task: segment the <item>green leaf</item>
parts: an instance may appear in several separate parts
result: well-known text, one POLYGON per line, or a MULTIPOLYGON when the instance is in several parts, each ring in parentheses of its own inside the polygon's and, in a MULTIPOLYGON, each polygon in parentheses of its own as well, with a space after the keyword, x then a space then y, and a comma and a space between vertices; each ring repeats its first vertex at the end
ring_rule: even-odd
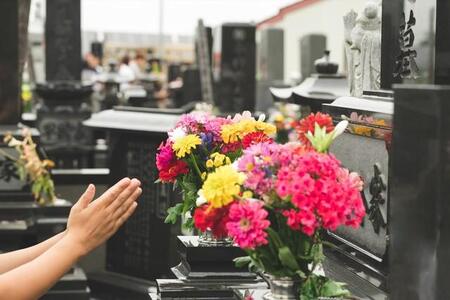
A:
POLYGON ((167 211, 168 214, 165 220, 165 223, 176 224, 179 215, 180 216, 182 214, 184 205, 182 203, 178 203, 173 207, 169 208, 167 211))
POLYGON ((270 227, 269 227, 266 229, 269 235, 269 237, 272 241, 274 244, 276 248, 280 248, 284 246, 281 240, 281 239, 276 231, 275 231, 270 227))
POLYGON ((322 286, 320 290, 320 296, 325 297, 346 297, 350 296, 350 292, 346 289, 345 288, 346 284, 344 283, 336 282, 331 280, 327 280, 322 286))
POLYGON ((297 270, 296 273, 301 279, 305 279, 307 278, 306 274, 302 271, 301 270, 297 270))
POLYGON ((250 264, 252 262, 252 258, 251 260, 250 256, 246 256, 242 257, 238 257, 233 260, 235 264, 236 267, 241 268, 245 266, 250 264))
POLYGON ((325 258, 324 254, 323 253, 323 247, 321 243, 316 243, 318 244, 314 244, 311 248, 311 255, 314 261, 314 262, 318 263, 322 262, 325 258))
POLYGON ((285 246, 286 247, 282 247, 279 249, 278 256, 283 266, 284 266, 295 272, 299 270, 300 268, 294 256, 289 248, 285 246))

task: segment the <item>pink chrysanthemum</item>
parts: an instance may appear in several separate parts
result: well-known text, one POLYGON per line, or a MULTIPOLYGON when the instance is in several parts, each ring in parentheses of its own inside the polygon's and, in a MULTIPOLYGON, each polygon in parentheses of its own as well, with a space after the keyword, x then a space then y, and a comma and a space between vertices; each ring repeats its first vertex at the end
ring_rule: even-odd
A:
POLYGON ((263 204, 261 201, 253 200, 248 200, 235 203, 231 206, 229 214, 229 221, 227 224, 227 229, 229 234, 239 246, 244 249, 254 249, 257 247, 268 244, 267 233, 265 229, 270 226, 270 221, 267 220, 268 212, 263 208, 263 204))
POLYGON ((174 153, 172 149, 172 145, 168 142, 167 143, 159 145, 161 146, 158 149, 159 151, 156 157, 156 163, 158 170, 161 170, 168 169, 176 158, 174 153))

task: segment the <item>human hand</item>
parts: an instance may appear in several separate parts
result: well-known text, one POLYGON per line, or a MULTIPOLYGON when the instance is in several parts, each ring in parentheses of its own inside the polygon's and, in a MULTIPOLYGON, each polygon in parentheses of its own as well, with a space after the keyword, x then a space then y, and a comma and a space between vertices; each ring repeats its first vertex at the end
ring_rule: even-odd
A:
POLYGON ((92 202, 95 195, 95 186, 91 184, 77 202, 72 208, 68 220, 67 229, 64 238, 70 242, 74 247, 75 251, 79 251, 80 256, 85 255, 97 247, 111 237, 118 229, 133 213, 137 205, 136 199, 141 195, 142 191, 139 180, 135 179, 124 178, 112 187, 102 195, 92 202))

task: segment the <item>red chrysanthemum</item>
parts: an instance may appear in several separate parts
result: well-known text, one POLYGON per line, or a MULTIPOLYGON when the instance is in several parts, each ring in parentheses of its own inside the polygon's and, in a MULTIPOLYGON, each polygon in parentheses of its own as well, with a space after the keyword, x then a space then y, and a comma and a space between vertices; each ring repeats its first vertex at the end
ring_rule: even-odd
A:
POLYGON ((316 122, 321 128, 325 127, 327 133, 328 133, 334 130, 334 127, 332 119, 328 114, 324 114, 319 112, 315 114, 312 113, 307 117, 303 119, 298 123, 297 130, 298 135, 301 142, 306 146, 310 146, 310 143, 306 136, 308 132, 314 133, 315 129, 316 122))
POLYGON ((229 221, 229 211, 231 204, 220 208, 214 208, 208 204, 205 204, 195 209, 194 216, 193 215, 194 223, 196 228, 203 232, 210 230, 213 236, 218 239, 224 238, 228 236, 228 231, 225 224, 229 221))
POLYGON ((183 161, 179 160, 178 160, 174 162, 166 169, 159 170, 159 179, 163 182, 174 182, 179 175, 188 174, 189 170, 187 163, 183 161))
POLYGON ((234 152, 240 149, 242 144, 240 143, 242 142, 234 142, 236 143, 223 144, 221 150, 223 154, 227 154, 228 153, 234 152))
POLYGON ((242 142, 243 148, 246 149, 251 146, 257 144, 266 142, 270 143, 273 142, 273 139, 266 135, 265 133, 261 132, 253 132, 248 134, 243 138, 242 142))

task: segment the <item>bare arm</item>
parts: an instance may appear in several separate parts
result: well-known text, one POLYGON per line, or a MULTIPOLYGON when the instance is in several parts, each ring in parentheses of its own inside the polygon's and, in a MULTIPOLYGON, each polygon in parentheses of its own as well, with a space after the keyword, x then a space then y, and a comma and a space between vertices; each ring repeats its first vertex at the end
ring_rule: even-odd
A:
POLYGON ((43 294, 60 279, 82 255, 79 247, 67 238, 63 238, 46 252, 37 258, 4 274, 0 275, 0 300, 13 299, 36 299, 43 294))
POLYGON ((34 246, 23 249, 2 254, 0 254, 0 274, 4 273, 31 261, 37 257, 42 254, 54 245, 63 238, 65 232, 62 232, 34 246))
POLYGON ((21 299, 19 300, 37 299, 59 280, 79 258, 85 255, 107 240, 129 218, 136 208, 136 201, 142 190, 138 187, 141 183, 137 180, 123 179, 95 201, 91 203, 94 197, 95 189, 93 185, 89 186, 85 193, 73 207, 69 217, 66 233, 47 250, 42 254, 34 259, 10 271, 0 275, 0 300, 21 299))

